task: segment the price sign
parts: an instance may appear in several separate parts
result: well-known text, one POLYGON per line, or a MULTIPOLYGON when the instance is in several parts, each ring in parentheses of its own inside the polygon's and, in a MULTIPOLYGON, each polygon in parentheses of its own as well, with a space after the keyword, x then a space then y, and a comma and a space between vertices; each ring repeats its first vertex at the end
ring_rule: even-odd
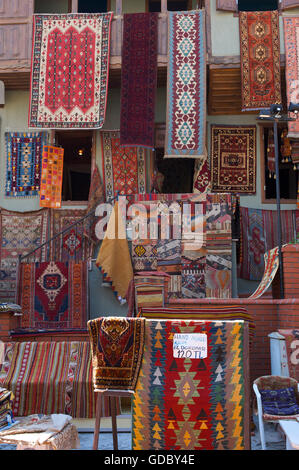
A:
POLYGON ((173 356, 176 358, 202 359, 207 357, 207 335, 202 333, 193 333, 187 334, 175 333, 173 340, 173 356))

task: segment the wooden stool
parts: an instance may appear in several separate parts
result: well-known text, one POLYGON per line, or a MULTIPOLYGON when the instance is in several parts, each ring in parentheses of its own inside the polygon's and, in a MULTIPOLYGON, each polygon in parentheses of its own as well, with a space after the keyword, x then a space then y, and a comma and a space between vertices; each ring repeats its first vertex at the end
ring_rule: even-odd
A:
POLYGON ((107 389, 101 390, 96 388, 94 392, 98 394, 97 398, 96 407, 96 416, 94 434, 93 446, 93 450, 97 450, 98 448, 99 437, 102 406, 103 404, 103 398, 108 395, 109 399, 111 411, 112 425, 113 445, 113 449, 118 450, 117 426, 116 413, 116 399, 123 397, 131 397, 134 393, 134 391, 124 390, 111 390, 107 389))

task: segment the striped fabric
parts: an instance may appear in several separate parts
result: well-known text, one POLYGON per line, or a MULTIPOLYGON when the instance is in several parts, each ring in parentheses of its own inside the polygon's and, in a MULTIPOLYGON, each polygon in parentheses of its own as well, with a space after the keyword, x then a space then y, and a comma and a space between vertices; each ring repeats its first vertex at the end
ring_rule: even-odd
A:
POLYGON ((135 303, 137 310, 142 307, 164 307, 167 301, 168 283, 168 278, 165 276, 134 276, 135 298, 135 303))
POLYGON ((249 335, 251 340, 252 338, 255 327, 252 317, 248 312, 246 308, 235 305, 209 305, 199 306, 195 305, 181 306, 176 305, 174 308, 140 308, 138 314, 140 316, 150 319, 171 319, 194 320, 208 320, 213 321, 217 320, 221 321, 230 320, 243 320, 248 322, 249 326, 249 335))
MULTIPOLYGON (((68 414, 75 418, 95 418, 95 400, 92 381, 91 355, 89 342, 33 342, 27 341, 23 342, 5 343, 4 359, 0 371, 0 386, 12 391, 14 395, 13 412, 14 416, 26 416, 39 413, 45 414, 60 413, 68 414)), ((104 415, 109 415, 108 411, 103 409, 104 415)), ((108 408, 107 402, 105 408, 108 408)))

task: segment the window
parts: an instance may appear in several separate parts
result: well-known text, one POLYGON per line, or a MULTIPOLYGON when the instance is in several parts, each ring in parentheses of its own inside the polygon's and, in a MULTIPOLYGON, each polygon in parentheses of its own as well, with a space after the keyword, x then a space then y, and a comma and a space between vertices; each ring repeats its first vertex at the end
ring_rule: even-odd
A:
MULTIPOLYGON (((170 11, 184 11, 192 9, 192 0, 168 0, 167 3, 167 9, 170 11)), ((161 0, 148 0, 148 11, 151 12, 160 12, 161 10, 161 0)))
POLYGON ((238 10, 241 11, 264 11, 277 10, 278 8, 278 0, 238 0, 238 10))
POLYGON ((78 0, 78 12, 83 13, 100 13, 109 11, 109 0, 78 0))
POLYGON ((92 162, 94 152, 93 147, 94 135, 93 131, 57 131, 55 134, 56 145, 61 146, 64 150, 64 169, 63 174, 62 197, 62 201, 87 201, 88 199, 90 183, 92 162))
MULTIPOLYGON (((284 203, 295 203, 297 196, 297 171, 293 169, 293 164, 289 158, 283 156, 282 151, 283 137, 286 130, 284 126, 280 126, 278 133, 279 160, 280 192, 280 196, 284 203)), ((261 170, 262 176, 262 203, 273 203, 276 199, 276 180, 273 174, 270 174, 268 156, 271 152, 274 154, 273 132, 273 127, 262 127, 262 144, 261 149, 262 151, 261 156, 262 166, 261 170)))
POLYGON ((183 158, 181 159, 164 159, 164 148, 155 148, 155 167, 158 172, 163 175, 164 179, 160 192, 168 194, 177 193, 189 193, 193 192, 193 181, 194 163, 194 159, 183 158))
POLYGON ((35 0, 34 5, 34 13, 41 13, 39 14, 48 13, 56 13, 58 14, 67 13, 71 11, 71 7, 70 2, 69 0, 35 0))

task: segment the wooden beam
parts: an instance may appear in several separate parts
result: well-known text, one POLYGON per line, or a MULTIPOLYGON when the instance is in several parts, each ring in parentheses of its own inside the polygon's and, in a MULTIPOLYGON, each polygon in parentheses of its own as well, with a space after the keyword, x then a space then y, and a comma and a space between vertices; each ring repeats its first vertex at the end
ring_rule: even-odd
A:
POLYGON ((78 11, 78 0, 72 0, 71 11, 73 13, 77 13, 78 11))
POLYGON ((167 0, 161 0, 161 12, 163 13, 167 12, 167 0))

